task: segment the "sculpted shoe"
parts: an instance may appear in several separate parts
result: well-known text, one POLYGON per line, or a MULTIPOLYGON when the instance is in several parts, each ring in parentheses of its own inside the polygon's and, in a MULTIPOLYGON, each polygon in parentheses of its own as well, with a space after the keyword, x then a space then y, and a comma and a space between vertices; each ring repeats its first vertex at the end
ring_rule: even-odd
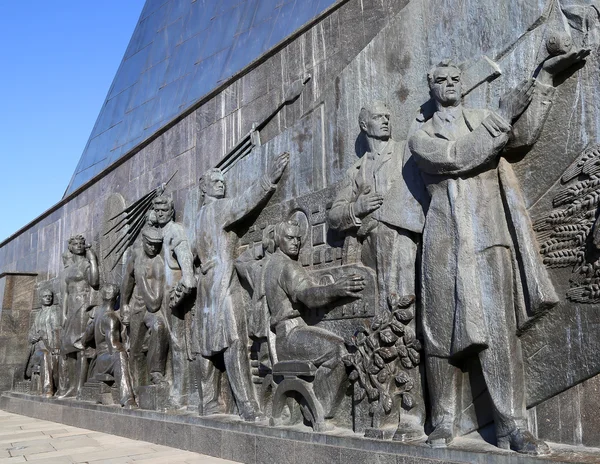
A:
POLYGON ((452 423, 444 421, 436 427, 432 433, 428 436, 427 443, 434 448, 442 448, 447 446, 453 441, 454 437, 454 427, 452 423))
POLYGON ((511 449, 519 453, 536 456, 548 455, 551 451, 547 444, 543 441, 537 438, 527 430, 516 428, 509 434, 502 437, 498 437, 497 446, 503 449, 511 449))
POLYGON ((395 441, 406 442, 418 440, 425 436, 423 425, 421 425, 419 421, 412 418, 406 417, 400 421, 392 439, 395 441))
POLYGON ((246 403, 242 403, 240 407, 240 415, 243 420, 249 422, 258 422, 267 420, 266 416, 256 407, 252 403, 248 402, 246 403))

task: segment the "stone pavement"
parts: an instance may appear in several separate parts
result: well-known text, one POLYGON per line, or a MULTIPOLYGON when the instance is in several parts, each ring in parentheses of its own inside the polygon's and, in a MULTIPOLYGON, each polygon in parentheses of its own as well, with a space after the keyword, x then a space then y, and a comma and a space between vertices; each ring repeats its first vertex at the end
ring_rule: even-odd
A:
POLYGON ((130 463, 143 464, 233 464, 235 462, 146 442, 133 440, 121 437, 9 413, 0 410, 0 464, 24 463, 49 464, 71 464, 75 463, 116 464, 130 463))

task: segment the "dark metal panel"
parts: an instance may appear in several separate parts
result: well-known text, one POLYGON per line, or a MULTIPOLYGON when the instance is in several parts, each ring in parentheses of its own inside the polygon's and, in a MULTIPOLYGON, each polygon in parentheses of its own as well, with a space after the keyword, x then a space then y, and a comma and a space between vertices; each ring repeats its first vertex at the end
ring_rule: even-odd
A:
POLYGON ((262 55, 275 45, 325 9, 334 4, 336 0, 147 0, 126 52, 65 195, 69 194, 189 107, 221 83, 262 55))

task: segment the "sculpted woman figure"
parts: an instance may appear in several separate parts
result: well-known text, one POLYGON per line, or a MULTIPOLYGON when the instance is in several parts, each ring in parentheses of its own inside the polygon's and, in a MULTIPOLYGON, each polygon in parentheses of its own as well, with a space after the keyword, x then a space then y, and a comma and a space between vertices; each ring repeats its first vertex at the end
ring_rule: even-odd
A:
POLYGON ((77 395, 86 379, 87 365, 87 359, 81 348, 80 342, 86 328, 89 316, 87 310, 91 305, 91 290, 99 288, 99 273, 97 256, 90 246, 86 245, 85 238, 81 235, 77 235, 70 238, 68 242, 68 251, 63 254, 64 272, 62 283, 62 329, 59 366, 59 388, 58 397, 72 397, 77 395))

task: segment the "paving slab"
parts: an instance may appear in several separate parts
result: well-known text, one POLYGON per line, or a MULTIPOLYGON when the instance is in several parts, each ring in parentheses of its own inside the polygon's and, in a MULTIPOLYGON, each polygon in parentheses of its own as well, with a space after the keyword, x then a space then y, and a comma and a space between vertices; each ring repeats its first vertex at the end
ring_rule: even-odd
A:
POLYGON ((26 463, 41 464, 75 464, 79 463, 102 464, 125 464, 129 463, 146 464, 193 464, 235 464, 235 461, 226 460, 156 444, 134 440, 108 434, 18 415, 0 410, 0 464, 26 463))

